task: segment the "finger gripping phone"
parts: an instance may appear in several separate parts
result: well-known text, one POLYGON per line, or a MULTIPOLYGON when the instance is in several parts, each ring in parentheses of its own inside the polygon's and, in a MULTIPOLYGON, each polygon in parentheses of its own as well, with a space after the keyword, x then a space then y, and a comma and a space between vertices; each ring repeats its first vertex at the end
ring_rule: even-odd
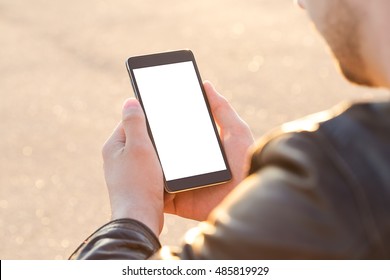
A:
POLYGON ((222 183, 230 180, 232 176, 210 108, 209 104, 195 60, 193 53, 188 50, 177 51, 131 57, 127 60, 126 64, 136 98, 138 99, 144 111, 146 117, 149 135, 157 152, 163 172, 166 191, 173 193, 222 183))

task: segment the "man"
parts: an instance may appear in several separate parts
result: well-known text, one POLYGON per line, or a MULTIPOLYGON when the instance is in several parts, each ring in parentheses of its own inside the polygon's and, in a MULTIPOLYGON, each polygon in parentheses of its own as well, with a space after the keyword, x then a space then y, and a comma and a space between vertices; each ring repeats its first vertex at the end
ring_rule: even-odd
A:
MULTIPOLYGON (((241 120, 224 98, 217 93, 210 83, 205 82, 205 86, 216 121, 220 127, 222 138, 233 173, 234 180, 222 186, 202 189, 175 195, 164 195, 161 169, 145 127, 145 118, 138 102, 132 99, 126 101, 123 110, 123 119, 103 148, 104 168, 112 209, 112 221, 95 232, 78 248, 71 258, 88 259, 135 259, 158 258, 203 259, 321 259, 390 258, 390 133, 390 103, 365 103, 339 106, 329 112, 286 125, 264 138, 251 151, 250 160, 246 160, 245 154, 253 140, 247 125, 241 120), (188 236, 183 247, 175 250, 168 248, 161 248, 157 237, 163 227, 163 211, 202 221, 188 236)), ((299 5, 307 10, 312 20, 331 48, 342 72, 349 80, 358 84, 390 88, 390 0, 300 0, 299 5)))

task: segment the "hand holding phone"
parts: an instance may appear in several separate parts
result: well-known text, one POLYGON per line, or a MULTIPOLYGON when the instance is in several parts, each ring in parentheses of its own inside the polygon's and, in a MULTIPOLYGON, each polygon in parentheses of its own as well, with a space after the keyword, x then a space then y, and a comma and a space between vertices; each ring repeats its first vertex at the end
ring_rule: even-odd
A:
POLYGON ((163 177, 160 164, 146 128, 146 122, 144 114, 138 102, 130 99, 125 103, 123 111, 123 119, 106 142, 103 148, 103 154, 105 177, 110 197, 112 218, 132 218, 142 222, 154 231, 157 236, 160 232, 163 224, 163 210, 167 213, 175 214, 189 219, 204 220, 215 206, 233 189, 239 184, 246 174, 245 163, 247 162, 246 151, 253 142, 253 137, 248 127, 237 114, 225 98, 216 92, 212 85, 206 81, 204 88, 209 100, 210 107, 221 135, 221 139, 227 155, 233 175, 233 179, 214 188, 203 188, 190 191, 164 195, 163 177))

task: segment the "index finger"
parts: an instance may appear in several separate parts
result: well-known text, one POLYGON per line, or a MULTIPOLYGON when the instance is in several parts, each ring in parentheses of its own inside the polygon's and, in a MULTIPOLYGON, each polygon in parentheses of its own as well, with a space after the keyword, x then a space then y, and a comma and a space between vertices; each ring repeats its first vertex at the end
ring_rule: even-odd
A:
POLYGON ((210 81, 206 81, 202 84, 204 84, 204 88, 208 98, 211 110, 216 121, 219 126, 222 130, 229 130, 234 129, 238 126, 242 126, 246 124, 240 117, 225 97, 218 93, 210 81))

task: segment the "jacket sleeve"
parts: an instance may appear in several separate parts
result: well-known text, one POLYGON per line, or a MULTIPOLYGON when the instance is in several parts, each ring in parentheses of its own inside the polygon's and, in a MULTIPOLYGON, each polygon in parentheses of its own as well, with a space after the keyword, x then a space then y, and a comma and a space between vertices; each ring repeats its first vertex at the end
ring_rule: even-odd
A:
POLYGON ((90 237, 71 258, 92 259, 110 258, 121 259, 279 259, 331 259, 357 257, 364 251, 367 244, 365 236, 356 213, 356 206, 350 191, 346 188, 343 176, 337 172, 337 164, 327 156, 328 152, 317 133, 300 132, 280 135, 260 145, 253 155, 249 176, 210 214, 209 219, 188 232, 184 239, 184 244, 176 249, 164 246, 161 250, 157 239, 144 225, 132 220, 115 221, 103 227, 90 237))
POLYGON ((135 220, 129 219, 118 219, 110 222, 100 228, 83 242, 70 257, 70 259, 85 259, 102 260, 115 259, 119 260, 130 259, 146 259, 158 250, 161 246, 157 238, 150 229, 143 224, 135 220))

